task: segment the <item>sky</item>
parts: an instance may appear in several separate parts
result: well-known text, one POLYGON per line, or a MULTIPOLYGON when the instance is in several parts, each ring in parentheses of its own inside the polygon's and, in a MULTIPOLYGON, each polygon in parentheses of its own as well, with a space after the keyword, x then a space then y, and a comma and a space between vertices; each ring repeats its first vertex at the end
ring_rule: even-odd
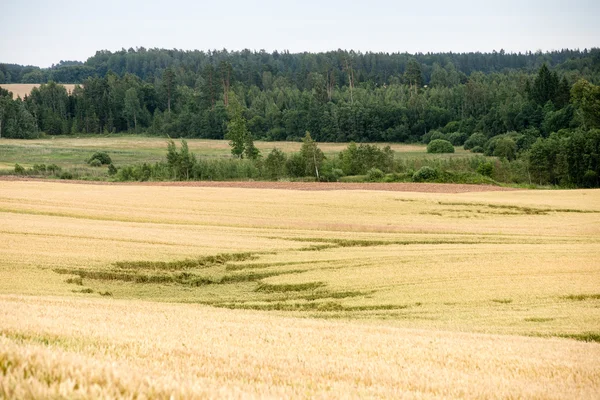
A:
POLYGON ((220 49, 313 52, 343 49, 367 52, 487 52, 504 50, 508 52, 542 51, 600 47, 600 1, 576 0, 566 1, 544 0, 464 1, 413 0, 409 2, 389 0, 354 1, 350 0, 256 1, 132 0, 75 1, 59 0, 0 0, 0 62, 47 67, 62 60, 84 61, 98 50, 116 50, 140 47, 194 50, 220 49))

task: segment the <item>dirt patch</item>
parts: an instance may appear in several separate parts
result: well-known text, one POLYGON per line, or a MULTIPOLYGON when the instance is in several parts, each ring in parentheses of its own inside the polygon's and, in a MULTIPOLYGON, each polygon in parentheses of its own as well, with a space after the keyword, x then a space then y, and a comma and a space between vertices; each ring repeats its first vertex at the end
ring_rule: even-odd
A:
POLYGON ((298 190, 311 191, 350 190, 363 190, 409 192, 442 193, 456 193, 518 190, 518 189, 487 185, 459 184, 424 183, 355 183, 329 182, 279 182, 257 181, 194 181, 172 182, 115 182, 93 181, 40 179, 34 178, 10 176, 1 176, 0 181, 26 181, 49 182, 71 184, 116 185, 157 186, 190 187, 214 187, 260 189, 298 190))

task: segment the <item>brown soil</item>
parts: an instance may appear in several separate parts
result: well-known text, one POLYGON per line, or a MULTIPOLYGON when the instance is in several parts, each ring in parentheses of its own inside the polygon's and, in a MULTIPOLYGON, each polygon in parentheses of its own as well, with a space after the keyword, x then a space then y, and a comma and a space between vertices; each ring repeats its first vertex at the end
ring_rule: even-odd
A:
POLYGON ((332 183, 318 182, 276 182, 254 181, 229 181, 225 182, 205 181, 163 182, 116 182, 42 179, 26 177, 6 176, 0 176, 0 181, 33 181, 72 184, 119 185, 164 186, 191 187, 224 187, 258 189, 272 189, 318 191, 339 190, 364 190, 410 192, 441 193, 456 193, 517 190, 518 189, 486 185, 460 184, 422 183, 346 183, 336 182, 332 183))

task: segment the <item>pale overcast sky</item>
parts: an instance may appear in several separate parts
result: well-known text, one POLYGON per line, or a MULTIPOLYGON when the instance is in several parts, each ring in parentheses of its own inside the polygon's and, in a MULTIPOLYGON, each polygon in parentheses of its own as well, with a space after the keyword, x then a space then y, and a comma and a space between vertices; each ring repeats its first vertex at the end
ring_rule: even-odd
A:
POLYGON ((130 47, 194 49, 267 50, 309 51, 314 52, 341 49, 380 52, 430 52, 451 51, 456 52, 504 50, 509 52, 600 47, 600 1, 510 0, 492 2, 463 0, 447 1, 433 0, 411 1, 376 0, 355 2, 350 0, 254 1, 130 0, 69 1, 65 0, 1 0, 0 15, 0 62, 37 65, 47 67, 62 60, 85 60, 100 49, 117 50, 130 47))

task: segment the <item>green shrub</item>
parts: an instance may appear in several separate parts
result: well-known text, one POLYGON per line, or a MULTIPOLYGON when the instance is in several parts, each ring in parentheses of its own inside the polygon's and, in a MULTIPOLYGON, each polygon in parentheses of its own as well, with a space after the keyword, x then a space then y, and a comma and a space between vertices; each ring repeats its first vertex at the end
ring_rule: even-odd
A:
POLYGON ((379 169, 376 168, 372 168, 367 171, 367 178, 369 181, 374 182, 381 181, 384 177, 385 176, 384 172, 379 169))
POLYGON ((60 179, 69 180, 73 179, 74 177, 72 173, 70 172, 65 171, 60 175, 60 179))
POLYGON ((473 153, 484 153, 484 148, 481 146, 476 146, 471 149, 472 154, 473 153))
POLYGON ((482 133, 476 132, 471 135, 465 142, 463 146, 465 150, 471 150, 475 153, 474 148, 479 147, 483 147, 487 141, 488 140, 486 136, 482 133))
POLYGON ((438 170, 428 166, 422 166, 418 171, 413 174, 412 179, 415 182, 428 182, 433 181, 437 179, 439 175, 439 171, 438 170))
POLYGON ((425 133, 422 138, 422 143, 427 144, 434 140, 439 139, 444 139, 445 141, 446 137, 445 134, 437 130, 432 130, 430 131, 425 133))
POLYGON ((468 138, 468 136, 466 133, 458 132, 453 132, 446 135, 447 140, 451 142, 454 146, 460 146, 464 145, 464 144, 468 138))
POLYGON ((51 164, 47 166, 46 169, 47 172, 52 174, 57 175, 61 172, 61 167, 55 164, 51 164))
POLYGON ((45 173, 46 171, 46 165, 44 164, 34 164, 32 168, 32 170, 33 172, 38 174, 41 173, 45 173))
POLYGON ((112 176, 113 176, 117 173, 117 169, 111 162, 108 167, 108 174, 112 176))
POLYGON ((338 168, 331 169, 333 170, 323 172, 322 176, 321 177, 322 181, 331 182, 338 182, 341 178, 345 176, 344 171, 338 168))
POLYGON ((16 164, 15 165, 14 170, 15 174, 22 175, 24 175, 26 173, 25 168, 18 164, 18 163, 16 164))
POLYGON ((99 161, 101 165, 108 165, 112 163, 112 161, 109 155, 105 152, 96 152, 88 159, 87 163, 91 165, 91 164, 94 160, 98 160, 99 161))
POLYGON ((492 163, 490 162, 485 162, 480 164, 477 168, 477 172, 482 175, 484 176, 491 177, 493 173, 494 167, 492 163))
POLYGON ((285 170, 287 157, 285 153, 277 148, 273 148, 273 149, 266 158, 264 162, 264 169, 266 174, 268 178, 273 180, 277 180, 281 178, 285 175, 285 170))
POLYGON ((427 152, 430 153, 440 154, 441 153, 454 153, 454 146, 449 141, 441 139, 435 139, 430 142, 427 147, 427 152))
POLYGON ((92 159, 89 163, 90 166, 95 167, 100 167, 102 164, 100 160, 96 158, 94 159, 92 159))
POLYGON ((490 139, 486 145, 485 151, 486 155, 492 155, 500 158, 504 158, 510 161, 515 159, 516 155, 517 147, 515 143, 511 138, 507 137, 497 137, 490 139), (486 154, 490 152, 492 154, 486 154))

